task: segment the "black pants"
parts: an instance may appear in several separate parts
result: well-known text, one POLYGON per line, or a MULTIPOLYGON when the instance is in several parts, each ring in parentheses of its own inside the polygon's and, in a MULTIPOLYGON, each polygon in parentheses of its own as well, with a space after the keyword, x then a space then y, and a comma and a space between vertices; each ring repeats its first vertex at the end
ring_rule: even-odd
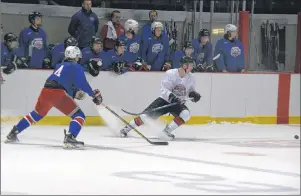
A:
POLYGON ((158 119, 159 117, 168 113, 169 113, 176 117, 180 115, 180 113, 184 110, 188 110, 188 108, 183 104, 179 104, 169 107, 159 110, 158 110, 154 112, 148 113, 148 111, 158 107, 164 106, 170 104, 170 103, 163 99, 164 98, 159 97, 150 104, 144 111, 147 115, 154 119, 158 119))

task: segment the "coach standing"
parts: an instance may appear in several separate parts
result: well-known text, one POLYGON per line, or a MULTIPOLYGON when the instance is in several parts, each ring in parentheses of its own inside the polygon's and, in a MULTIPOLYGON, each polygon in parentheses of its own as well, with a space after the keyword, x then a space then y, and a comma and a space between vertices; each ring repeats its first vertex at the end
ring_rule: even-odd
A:
POLYGON ((92 38, 96 34, 98 30, 99 22, 98 18, 96 14, 92 12, 91 8, 92 6, 92 0, 82 0, 82 9, 80 10, 72 16, 68 29, 69 34, 77 39, 79 48, 82 49, 85 47, 89 46, 89 43, 92 38))

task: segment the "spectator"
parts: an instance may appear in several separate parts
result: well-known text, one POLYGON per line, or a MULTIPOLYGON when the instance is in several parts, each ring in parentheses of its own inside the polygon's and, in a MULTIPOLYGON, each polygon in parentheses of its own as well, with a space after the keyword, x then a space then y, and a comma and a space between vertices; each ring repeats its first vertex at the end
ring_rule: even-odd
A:
POLYGON ((226 72, 245 72, 245 62, 244 51, 242 43, 238 40, 236 38, 237 31, 237 27, 235 25, 231 24, 227 24, 224 29, 224 34, 225 32, 224 38, 221 39, 217 41, 215 48, 215 53, 214 57, 220 54, 220 56, 216 61, 217 66, 219 70, 219 71, 226 72))
POLYGON ((130 19, 126 21, 125 24, 124 29, 125 27, 125 33, 120 36, 119 39, 121 39, 125 40, 126 44, 126 50, 134 54, 137 58, 141 56, 141 49, 140 45, 141 43, 141 39, 140 35, 137 35, 139 27, 139 25, 137 21, 132 19, 130 19))
POLYGON ((95 72, 94 68, 99 71, 102 64, 105 53, 103 50, 103 45, 100 38, 93 36, 90 42, 90 46, 85 48, 84 48, 82 52, 83 56, 81 60, 80 64, 83 65, 85 71, 89 71, 90 74, 95 77, 96 75, 93 74, 97 74, 98 76, 97 72, 95 72))
POLYGON ((193 55, 196 62, 196 65, 193 71, 198 72, 215 72, 216 70, 213 65, 212 49, 212 45, 209 41, 210 34, 209 30, 205 29, 202 29, 199 33, 199 34, 198 38, 193 39, 192 43, 193 45, 193 55))
POLYGON ((18 37, 13 33, 8 33, 4 35, 4 40, 1 44, 1 68, 4 68, 3 71, 5 74, 9 74, 16 70, 16 66, 15 62, 16 56, 16 52, 18 45, 18 37))
POLYGON ((180 68, 180 61, 184 55, 185 56, 192 57, 193 51, 193 47, 192 42, 188 41, 184 44, 184 48, 180 50, 178 50, 175 52, 173 54, 171 58, 172 66, 174 68, 180 68))
POLYGON ((51 62, 51 67, 54 68, 55 68, 55 66, 63 61, 65 57, 65 49, 69 46, 78 46, 78 42, 74 37, 70 36, 65 39, 63 44, 59 44, 55 45, 51 51, 50 50, 51 62))
MULTIPOLYGON (((149 13, 149 22, 143 25, 141 34, 142 40, 142 41, 147 40, 149 39, 147 38, 153 37, 153 35, 151 27, 152 23, 157 21, 158 17, 158 14, 156 10, 151 10, 149 13)), ((164 28, 163 27, 162 34, 165 35, 166 35, 166 32, 164 28)))
POLYGON ((121 35, 125 33, 125 31, 124 27, 120 24, 120 20, 121 16, 120 11, 116 10, 112 12, 110 16, 110 20, 103 26, 100 33, 100 37, 103 43, 103 46, 105 51, 113 49, 117 38, 121 35))
POLYGON ((77 39, 79 48, 82 49, 85 47, 88 47, 91 39, 96 34, 98 30, 99 22, 98 18, 96 14, 92 12, 91 8, 92 6, 92 1, 90 0, 82 0, 82 9, 73 15, 70 22, 68 29, 69 34, 77 39))
POLYGON ((28 17, 29 23, 30 21, 30 26, 23 29, 20 34, 19 38, 19 42, 20 54, 23 58, 20 58, 20 66, 32 68, 43 68, 43 62, 46 56, 47 50, 47 36, 45 31, 41 28, 42 22, 42 14, 38 12, 32 12, 28 17))
POLYGON ((168 70, 171 66, 169 60, 170 50, 168 37, 162 33, 163 29, 163 24, 160 22, 153 22, 151 26, 152 36, 147 39, 143 41, 142 50, 141 56, 143 60, 147 65, 148 69, 152 71, 163 71, 168 70))

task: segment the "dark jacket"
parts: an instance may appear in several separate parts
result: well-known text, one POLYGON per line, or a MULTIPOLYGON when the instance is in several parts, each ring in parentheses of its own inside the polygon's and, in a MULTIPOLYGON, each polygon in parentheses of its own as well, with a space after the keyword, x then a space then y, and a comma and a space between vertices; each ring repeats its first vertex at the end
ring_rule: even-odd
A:
POLYGON ((68 29, 69 34, 74 37, 78 40, 78 45, 81 49, 88 46, 91 39, 95 35, 98 30, 99 22, 97 15, 90 10, 91 11, 86 11, 86 10, 82 8, 82 9, 73 15, 70 23, 68 29))

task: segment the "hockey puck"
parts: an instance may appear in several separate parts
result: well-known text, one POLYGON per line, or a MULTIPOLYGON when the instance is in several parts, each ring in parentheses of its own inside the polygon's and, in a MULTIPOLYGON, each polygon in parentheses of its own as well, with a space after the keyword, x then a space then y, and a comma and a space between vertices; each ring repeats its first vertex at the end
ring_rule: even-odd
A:
POLYGON ((297 135, 294 136, 295 139, 299 139, 299 136, 297 135))

